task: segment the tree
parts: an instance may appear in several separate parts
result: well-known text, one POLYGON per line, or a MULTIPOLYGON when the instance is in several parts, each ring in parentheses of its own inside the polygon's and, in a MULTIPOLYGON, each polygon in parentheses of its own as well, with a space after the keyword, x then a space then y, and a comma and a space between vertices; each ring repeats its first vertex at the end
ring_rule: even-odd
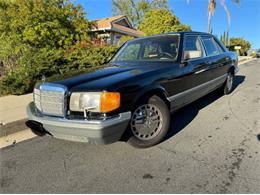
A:
MULTIPOLYGON (((212 17, 214 14, 216 7, 216 0, 209 0, 208 5, 208 31, 209 33, 212 32, 211 21, 212 21, 212 17)), ((226 1, 224 0, 220 0, 220 3, 221 5, 224 9, 227 15, 228 23, 228 31, 229 33, 230 26, 230 22, 231 18, 229 10, 226 4, 226 1)), ((239 6, 240 4, 240 0, 231 0, 234 2, 238 4, 239 6)))
POLYGON ((211 23, 213 22, 211 22, 213 14, 214 14, 216 6, 216 1, 214 0, 209 0, 208 7, 208 32, 210 33, 212 30, 211 23))
POLYGON ((240 48, 239 53, 241 55, 246 55, 247 51, 251 48, 251 46, 250 42, 241 37, 236 37, 238 38, 231 38, 230 41, 231 50, 235 51, 234 46, 241 46, 241 50, 240 48))
POLYGON ((224 31, 223 36, 222 34, 220 40, 222 41, 225 46, 229 46, 230 45, 229 32, 227 31, 228 32, 224 31))
POLYGON ((119 41, 120 46, 121 45, 130 40, 135 39, 131 36, 122 36, 119 41))
POLYGON ((146 35, 150 35, 164 33, 171 32, 188 31, 192 30, 190 26, 181 24, 178 18, 170 11, 166 9, 157 9, 155 10, 151 10, 145 13, 144 19, 143 20, 140 24, 139 30, 143 32, 146 35))
POLYGON ((10 1, 0 0, 0 59, 3 63, 6 71, 14 69, 18 66, 19 59, 25 55, 22 55, 28 51, 48 51, 41 48, 48 48, 60 50, 65 50, 78 43, 84 40, 88 40, 88 30, 90 27, 90 23, 86 20, 85 15, 81 6, 75 6, 68 0, 8 0, 10 1))
POLYGON ((153 9, 159 9, 163 8, 165 9, 169 9, 168 2, 168 0, 112 0, 112 11, 113 15, 126 15, 129 19, 135 28, 139 28, 138 27, 140 23, 143 19, 145 12, 146 12, 153 9))
POLYGON ((89 40, 88 31, 90 27, 90 23, 86 19, 86 15, 81 6, 75 6, 68 0, 0 0, 0 62, 3 66, 3 76, 0 81, 0 92, 5 93, 20 94, 31 91, 36 81, 44 75, 48 77, 54 74, 60 74, 65 71, 70 71, 78 66, 72 67, 69 57, 71 51, 76 47, 80 47, 81 43, 89 40))
POLYGON ((15 36, 23 43, 29 44, 36 47, 44 47, 47 45, 57 48, 69 46, 80 40, 85 39, 88 37, 87 33, 90 26, 85 18, 85 14, 81 6, 75 6, 68 0, 14 0, 10 1, 0 0, 0 33, 4 36, 15 36))

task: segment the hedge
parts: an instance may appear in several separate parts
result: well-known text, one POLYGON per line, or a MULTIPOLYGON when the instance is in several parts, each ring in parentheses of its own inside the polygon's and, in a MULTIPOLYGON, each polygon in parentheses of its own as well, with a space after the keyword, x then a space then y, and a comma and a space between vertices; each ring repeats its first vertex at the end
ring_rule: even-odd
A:
POLYGON ((18 65, 15 69, 8 72, 0 81, 0 95, 12 94, 19 95, 32 92, 34 86, 37 81, 41 80, 42 76, 53 78, 55 77, 61 79, 68 76, 80 73, 88 72, 88 69, 95 67, 104 65, 117 49, 117 47, 113 46, 93 46, 85 48, 74 48, 68 51, 54 49, 48 48, 39 49, 27 48, 23 50, 23 54, 18 60, 18 65))

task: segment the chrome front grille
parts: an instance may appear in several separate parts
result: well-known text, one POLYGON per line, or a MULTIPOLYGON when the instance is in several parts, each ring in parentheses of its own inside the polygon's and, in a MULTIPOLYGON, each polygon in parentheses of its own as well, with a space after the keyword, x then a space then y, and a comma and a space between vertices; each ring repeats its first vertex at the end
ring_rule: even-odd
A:
POLYGON ((67 95, 67 89, 65 86, 57 84, 49 83, 44 83, 37 87, 37 85, 34 90, 34 102, 36 107, 42 114, 54 116, 59 116, 64 117, 66 112, 67 100, 66 93, 67 95))

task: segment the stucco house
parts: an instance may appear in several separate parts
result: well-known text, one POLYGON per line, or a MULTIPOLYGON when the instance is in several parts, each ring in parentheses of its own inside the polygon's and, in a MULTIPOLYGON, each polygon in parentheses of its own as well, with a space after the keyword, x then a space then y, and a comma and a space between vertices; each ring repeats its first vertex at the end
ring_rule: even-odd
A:
POLYGON ((126 36, 131 36, 135 38, 140 37, 144 34, 136 29, 135 30, 127 17, 123 15, 118 15, 120 16, 115 16, 107 18, 98 19, 94 21, 93 20, 93 24, 91 32, 93 32, 94 37, 95 37, 102 43, 100 44, 118 45, 119 43, 119 39, 123 36, 128 35, 126 36))

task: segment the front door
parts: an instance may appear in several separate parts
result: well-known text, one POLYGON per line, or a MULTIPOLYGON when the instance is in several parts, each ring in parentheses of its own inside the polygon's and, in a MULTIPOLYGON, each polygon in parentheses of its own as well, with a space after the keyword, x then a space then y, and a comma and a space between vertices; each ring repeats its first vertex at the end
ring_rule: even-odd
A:
POLYGON ((182 106, 191 102, 196 99, 197 99, 204 94, 199 90, 199 86, 201 86, 210 80, 209 75, 210 70, 208 62, 204 58, 206 57, 204 49, 199 36, 197 35, 185 35, 183 45, 183 62, 181 65, 181 70, 182 74, 181 81, 181 86, 182 92, 176 95, 171 98, 175 107, 174 109, 177 109, 182 106), (187 59, 186 54, 190 55, 187 59))

